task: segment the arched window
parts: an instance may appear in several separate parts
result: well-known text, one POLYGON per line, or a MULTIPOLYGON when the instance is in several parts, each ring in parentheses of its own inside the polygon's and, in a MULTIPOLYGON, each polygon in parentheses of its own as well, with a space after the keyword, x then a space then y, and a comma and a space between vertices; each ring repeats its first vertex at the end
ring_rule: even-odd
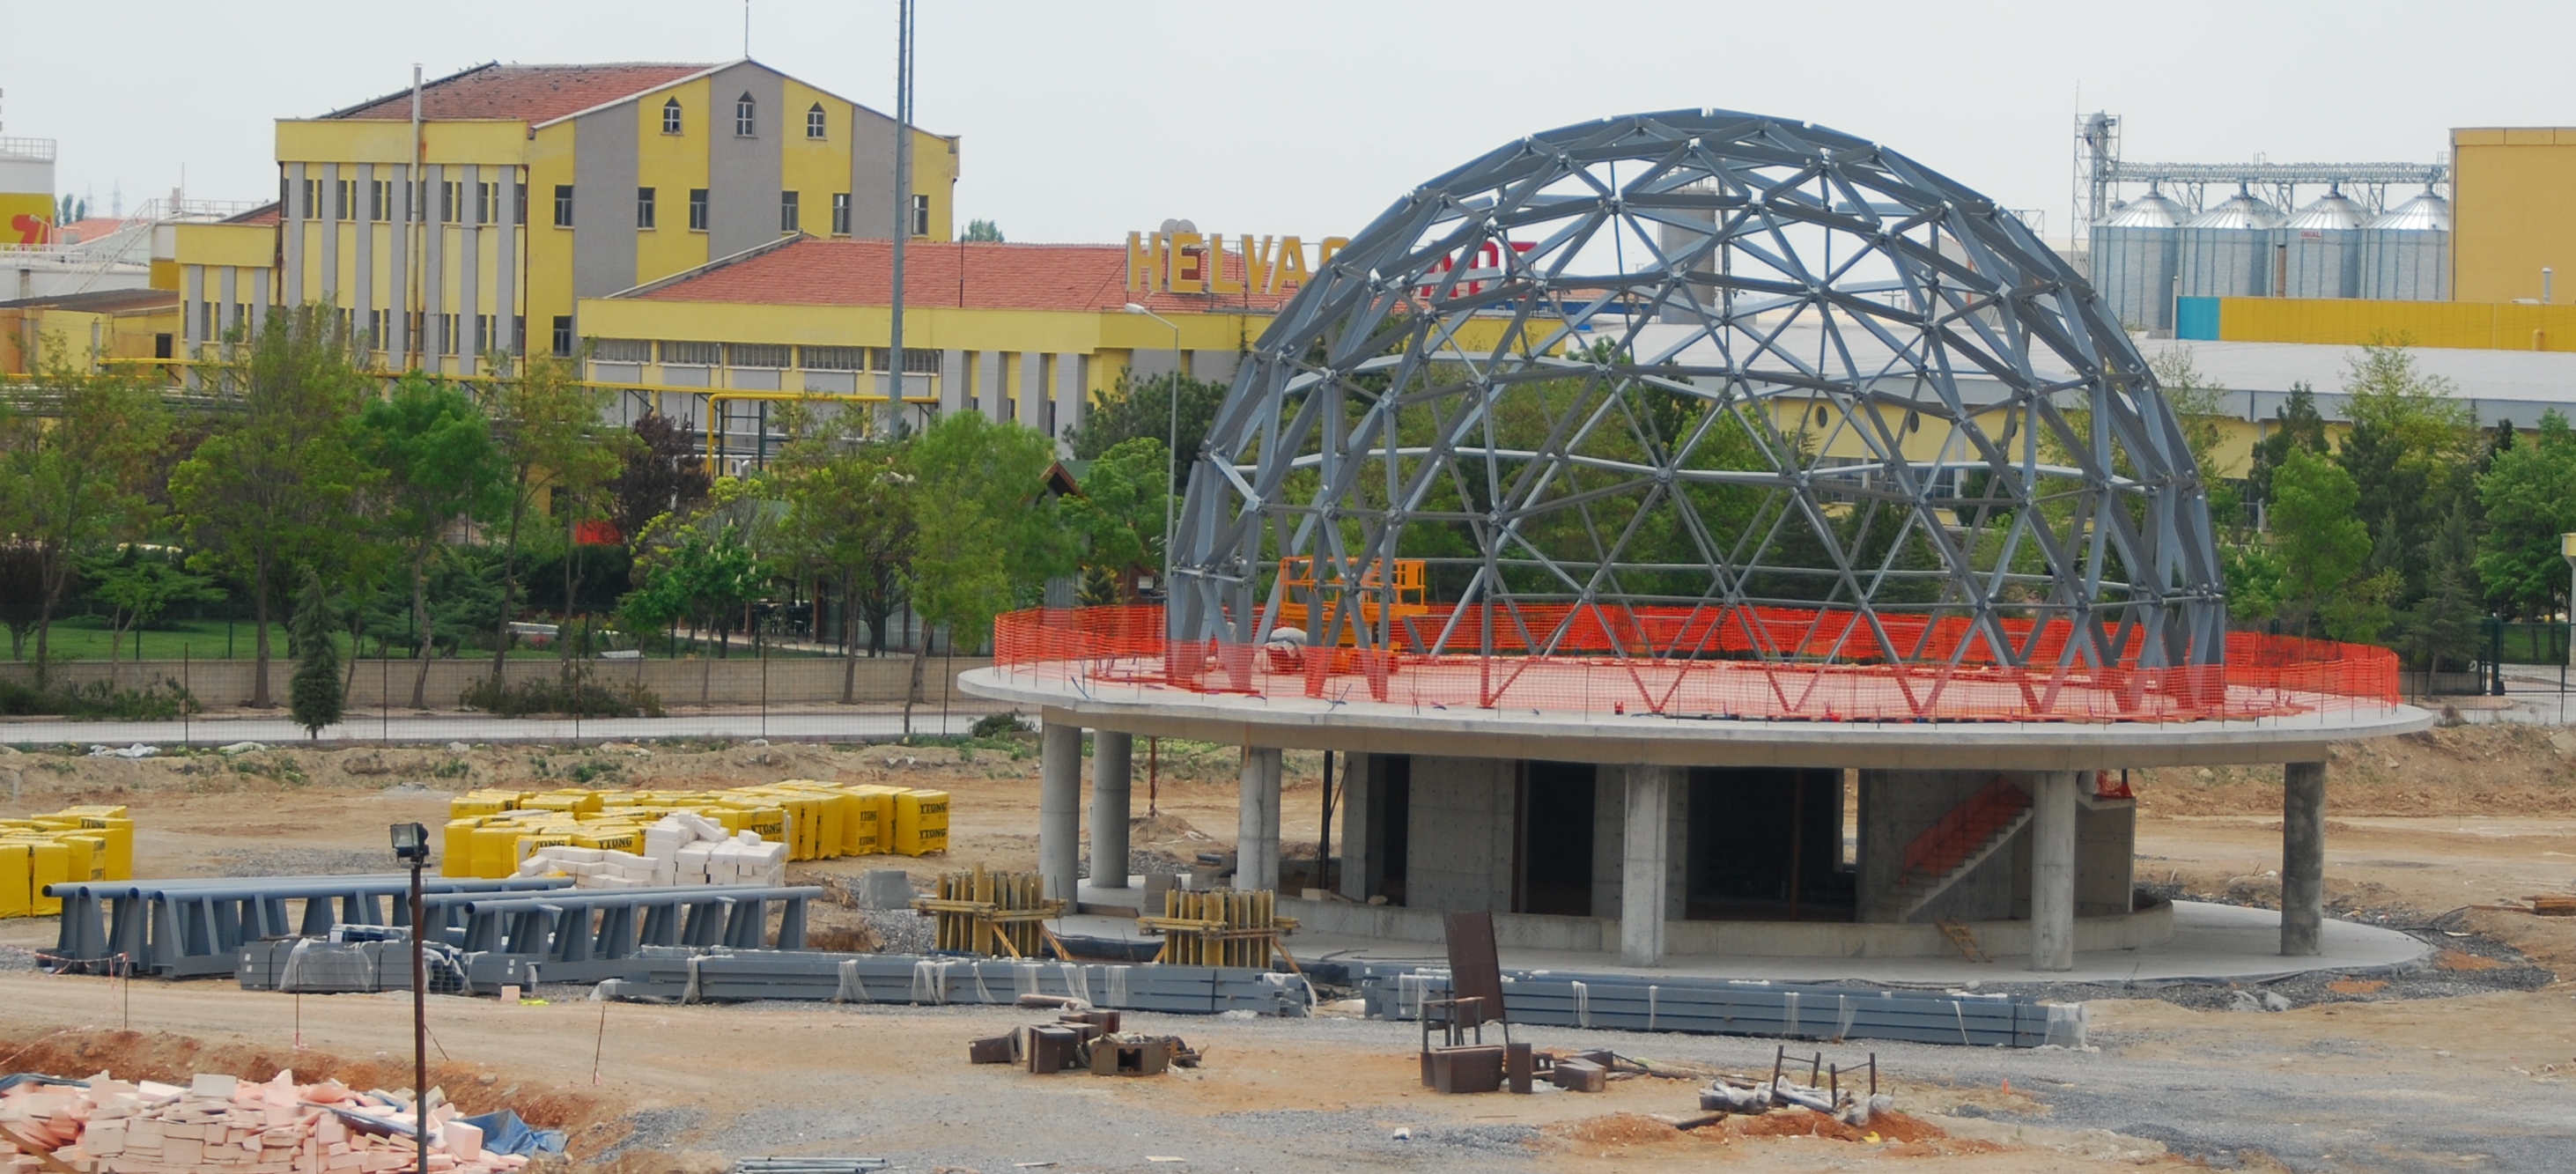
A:
POLYGON ((676 135, 682 133, 682 108, 675 96, 667 100, 662 109, 662 133, 676 135))
POLYGON ((824 108, 817 102, 808 109, 806 121, 806 138, 813 140, 823 140, 826 136, 826 118, 824 108))
POLYGON ((756 135, 756 102, 750 94, 744 93, 737 99, 735 111, 736 131, 737 136, 750 137, 756 135))

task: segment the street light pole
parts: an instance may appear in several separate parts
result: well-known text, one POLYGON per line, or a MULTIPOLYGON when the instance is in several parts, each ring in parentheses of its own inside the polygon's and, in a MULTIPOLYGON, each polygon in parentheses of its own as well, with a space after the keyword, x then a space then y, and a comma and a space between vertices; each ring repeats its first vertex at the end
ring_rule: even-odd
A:
POLYGON ((1174 494, 1178 491, 1177 472, 1177 401, 1180 382, 1181 331, 1177 324, 1153 312, 1142 304, 1133 302, 1125 304, 1124 313, 1149 317, 1171 329, 1175 364, 1169 384, 1170 402, 1167 442, 1167 469, 1166 514, 1163 539, 1162 591, 1168 608, 1171 583, 1174 537, 1174 494))

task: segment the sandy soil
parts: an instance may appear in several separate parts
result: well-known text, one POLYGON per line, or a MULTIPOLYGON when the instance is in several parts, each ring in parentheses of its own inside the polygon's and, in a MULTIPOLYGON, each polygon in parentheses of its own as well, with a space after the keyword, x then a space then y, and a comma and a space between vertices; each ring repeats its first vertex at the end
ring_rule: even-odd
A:
MULTIPOLYGON (((2277 1014, 2214 1013, 2147 998, 2094 1003, 2096 1053, 1879 1047, 1881 1064, 1910 1122, 1878 1137, 1806 1136, 1787 1118, 1680 1134, 1647 1114, 1690 1114, 1691 1084, 1637 1078, 1598 1096, 1436 1098, 1415 1086, 1410 1026, 1349 1020, 1239 1021, 1137 1016, 1138 1027, 1181 1034, 1210 1052, 1206 1069, 1153 1082, 1041 1076, 963 1064, 962 1041, 1031 1018, 1003 1009, 655 1006, 432 1000, 440 1083, 470 1109, 498 1103, 573 1132, 576 1158, 626 1171, 707 1170, 740 1153, 887 1153, 914 1169, 1147 1168, 1147 1155, 1187 1157, 1180 1169, 1697 1169, 1718 1161, 1753 1169, 2053 1170, 2208 1163, 2295 1169, 2555 1169, 2576 1120, 2562 1080, 2576 1069, 2576 1002, 2562 983, 2539 990, 2323 1004, 2277 1014)), ((138 871, 148 876, 384 870, 387 822, 442 819, 447 794, 475 786, 713 786, 804 777, 940 786, 955 795, 950 856, 824 861, 807 875, 901 866, 921 876, 977 862, 1026 869, 1034 854, 1034 750, 658 743, 646 746, 201 753, 133 762, 45 753, 0 754, 0 779, 26 811, 80 802, 128 802, 139 816, 138 871)), ((2576 733, 2474 726, 2339 750, 2329 779, 2329 898, 2348 915, 2421 926, 2447 913, 2463 969, 2516 953, 2562 974, 2576 973, 2576 922, 2474 908, 2576 885, 2576 733)), ((392 1087, 409 1084, 405 999, 247 994, 220 982, 121 984, 17 970, 0 973, 0 1069, 150 1076, 216 1069, 263 1077, 279 1065, 392 1087)), ((2278 770, 2141 772, 2140 881, 2257 903, 2276 895, 2280 784, 2278 770)), ((1164 745, 1147 848, 1176 856, 1229 843, 1234 825, 1234 750, 1164 745)), ((1766 1067, 1770 1043, 1537 1029, 1541 1045, 1602 1046, 1742 1071, 1766 1067)), ((1284 810, 1286 839, 1312 841, 1319 817, 1318 761, 1292 754, 1284 810)), ((51 919, 0 922, 0 947, 51 944, 51 919)))

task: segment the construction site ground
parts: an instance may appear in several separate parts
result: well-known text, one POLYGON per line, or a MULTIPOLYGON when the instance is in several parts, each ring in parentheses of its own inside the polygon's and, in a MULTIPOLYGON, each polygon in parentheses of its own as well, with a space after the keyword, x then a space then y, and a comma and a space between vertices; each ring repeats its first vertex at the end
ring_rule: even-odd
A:
MULTIPOLYGON (((1013 1009, 811 1005, 681 1006, 587 1002, 582 988, 543 988, 543 1005, 432 998, 433 1078, 471 1112, 504 1105, 571 1133, 573 1167, 625 1172, 712 1171, 747 1154, 883 1155, 908 1170, 1282 1170, 1844 1169, 2044 1171, 2163 1165, 2305 1170, 2566 1170, 2576 1130, 2576 984, 2576 921, 2482 908, 2576 888, 2576 731, 2500 725, 2454 728, 2337 751, 2329 777, 2328 900, 2338 916, 2413 932, 2435 949, 2419 968, 2246 983, 2048 984, 2004 958, 1979 985, 2089 1000, 2092 1050, 1792 1044, 1848 1064, 1872 1052, 1903 1116, 1864 1132, 1788 1112, 1682 1134, 1654 1117, 1693 1114, 1695 1079, 1627 1078, 1603 1094, 1440 1097, 1417 1085, 1414 1026, 1326 1014, 1298 1021, 1131 1015, 1129 1029, 1178 1034, 1208 1054, 1204 1068, 1146 1080, 1037 1075, 965 1063, 965 1040, 1039 1017, 1013 1009)), ((797 880, 903 866, 918 878, 977 863, 1022 870, 1034 865, 1037 758, 1027 739, 971 747, 685 743, 198 751, 130 761, 23 745, 0 760, 17 811, 108 801, 135 808, 138 876, 388 871, 387 823, 442 820, 448 795, 477 786, 683 788, 811 777, 937 787, 954 794, 949 855, 845 859, 796 866, 797 880)), ((0 921, 0 1071, 158 1078, 212 1070, 264 1078, 280 1067, 393 1089, 409 1085, 408 996, 290 996, 242 991, 222 980, 175 983, 41 975, 33 955, 54 941, 52 918, 0 921)), ((2257 907, 2278 898, 2279 769, 2140 772, 2139 881, 2168 895, 2257 907)), ((1235 820, 1235 750, 1164 743, 1137 863, 1228 847, 1235 820)), ((1518 1027, 1541 1047, 1603 1047, 1687 1071, 1769 1072, 1772 1040, 1518 1027)), ((1287 855, 1312 854, 1319 818, 1318 759, 1291 754, 1284 816, 1287 855)), ((816 935, 849 946, 882 936, 858 909, 819 907, 816 935)), ((1138 762, 1137 809, 1147 808, 1147 767, 1138 762)))

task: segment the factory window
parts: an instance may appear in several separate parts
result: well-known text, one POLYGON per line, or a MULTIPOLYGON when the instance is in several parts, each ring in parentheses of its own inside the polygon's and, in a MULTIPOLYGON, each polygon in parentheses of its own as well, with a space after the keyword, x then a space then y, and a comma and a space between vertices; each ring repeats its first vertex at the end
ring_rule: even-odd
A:
POLYGON ((780 231, 785 234, 800 231, 800 193, 793 191, 782 191, 780 205, 780 231))
POLYGON ((652 229, 656 227, 656 189, 651 187, 639 187, 637 191, 636 227, 640 229, 652 229))
POLYGON ((569 316, 554 316, 552 320, 552 334, 551 343, 553 354, 559 357, 567 357, 571 355, 573 346, 573 319, 569 316))
POLYGON ((845 370, 852 371, 865 369, 866 348, 842 346, 806 346, 801 349, 800 356, 803 368, 811 370, 845 370))
POLYGON ((826 136, 826 116, 822 106, 817 102, 807 111, 806 130, 806 137, 811 140, 823 140, 826 136))
POLYGON ((642 363, 652 361, 652 341, 643 339, 596 339, 593 345, 592 358, 601 361, 642 363))
POLYGON ((321 214, 321 181, 317 179, 304 179, 302 183, 300 219, 318 219, 321 214))
POLYGON ((513 223, 524 225, 528 220, 528 185, 523 182, 515 183, 515 212, 513 223))
MULTIPOLYGON (((904 371, 908 374, 934 374, 938 372, 940 351, 933 349, 913 348, 907 347, 904 351, 904 371)), ((886 370, 888 348, 866 348, 868 352, 868 370, 881 371, 886 370)))
POLYGON ((523 343, 525 331, 525 315, 513 315, 510 336, 505 342, 504 348, 511 354, 523 354, 523 343))
POLYGON ((662 133, 672 135, 682 134, 682 108, 675 96, 666 100, 661 112, 662 122, 662 133))
POLYGON ((791 348, 785 345, 769 344, 727 344, 728 364, 734 367, 769 368, 784 368, 790 366, 791 348))
POLYGON ((753 97, 746 92, 737 99, 735 110, 736 135, 742 137, 751 137, 756 135, 756 103, 753 97))
POLYGON ((485 315, 477 314, 474 323, 474 346, 477 354, 494 346, 492 334, 495 319, 493 315, 485 315))
POLYGON ((376 309, 369 312, 368 339, 366 345, 368 349, 382 350, 388 348, 390 317, 390 311, 385 309, 376 309))
POLYGON ((689 194, 688 227, 695 231, 707 231, 709 223, 709 189, 691 189, 689 194))
POLYGON ((917 194, 913 196, 913 236, 927 236, 930 232, 930 208, 929 195, 917 194))
POLYGON ((371 181, 369 203, 369 221, 387 221, 391 219, 392 192, 392 181, 379 179, 371 181))
POLYGON ((334 211, 334 218, 343 221, 352 220, 355 214, 356 194, 355 179, 342 179, 337 181, 336 190, 336 205, 334 211))
POLYGON ((439 314, 440 338, 439 353, 452 356, 459 354, 459 344, 458 315, 454 314, 439 314))
POLYGON ((554 185, 554 195, 553 224, 558 227, 573 227, 574 185, 566 184, 554 185))
POLYGON ((849 235, 851 216, 851 193, 835 193, 832 198, 831 231, 834 235, 849 235))
POLYGON ((475 224, 499 224, 499 198, 500 184, 491 182, 477 182, 475 224))
POLYGON ((165 360, 174 358, 174 340, 172 334, 164 332, 154 334, 154 358, 165 360))
POLYGON ((459 223, 463 214, 461 181, 443 181, 440 186, 439 222, 450 224, 459 223))
POLYGON ((667 364, 712 366, 720 364, 722 344, 712 342, 666 341, 659 344, 662 363, 667 364))

